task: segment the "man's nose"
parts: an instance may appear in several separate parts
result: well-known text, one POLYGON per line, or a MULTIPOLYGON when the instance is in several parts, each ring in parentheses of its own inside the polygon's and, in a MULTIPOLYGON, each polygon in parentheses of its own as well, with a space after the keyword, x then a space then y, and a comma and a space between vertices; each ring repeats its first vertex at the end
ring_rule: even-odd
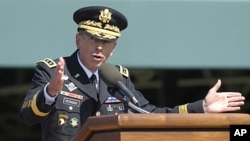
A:
POLYGON ((94 41, 96 46, 103 46, 105 42, 105 41, 99 39, 95 39, 94 41))

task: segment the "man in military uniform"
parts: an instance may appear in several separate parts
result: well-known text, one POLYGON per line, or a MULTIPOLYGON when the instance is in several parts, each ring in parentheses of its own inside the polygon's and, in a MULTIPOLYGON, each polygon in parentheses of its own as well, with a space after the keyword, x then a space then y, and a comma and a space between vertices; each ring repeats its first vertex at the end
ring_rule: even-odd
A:
MULTIPOLYGON (((125 16, 112 8, 100 6, 92 6, 79 9, 74 13, 73 18, 78 26, 78 30, 75 41, 77 48, 75 52, 70 56, 66 57, 60 57, 54 60, 49 58, 43 59, 37 63, 32 81, 34 85, 27 93, 22 104, 20 115, 24 122, 28 124, 34 124, 41 123, 43 141, 68 141, 72 139, 74 135, 78 132, 82 125, 88 117, 132 112, 136 112, 118 99, 112 96, 107 90, 107 86, 99 76, 98 69, 113 53, 117 43, 117 39, 121 36, 121 31, 127 27, 127 20, 125 16)), ((135 96, 139 102, 142 109, 152 113, 209 113, 234 111, 239 110, 244 103, 244 97, 239 92, 217 92, 221 85, 220 79, 210 90, 204 100, 199 101, 178 106, 172 108, 164 107, 159 108, 149 103, 140 92, 135 89, 133 84, 130 79, 128 70, 121 66, 117 66, 123 77, 122 81, 126 86, 135 96)))

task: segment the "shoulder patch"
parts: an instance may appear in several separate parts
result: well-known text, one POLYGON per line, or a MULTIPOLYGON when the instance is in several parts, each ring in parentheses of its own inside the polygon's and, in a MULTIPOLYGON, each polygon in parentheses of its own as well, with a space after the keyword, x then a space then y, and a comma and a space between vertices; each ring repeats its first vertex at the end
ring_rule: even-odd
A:
POLYGON ((42 62, 46 64, 49 68, 53 68, 57 66, 56 61, 55 63, 52 59, 48 58, 46 58, 37 62, 42 62))
POLYGON ((129 77, 129 73, 128 69, 121 66, 122 65, 117 65, 119 68, 120 73, 124 76, 128 78, 129 77))

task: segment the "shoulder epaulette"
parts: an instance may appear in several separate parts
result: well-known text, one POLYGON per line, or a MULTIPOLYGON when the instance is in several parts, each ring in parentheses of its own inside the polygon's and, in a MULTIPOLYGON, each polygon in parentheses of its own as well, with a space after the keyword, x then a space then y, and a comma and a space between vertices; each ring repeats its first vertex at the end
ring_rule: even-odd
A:
POLYGON ((129 77, 129 73, 128 69, 121 66, 122 65, 117 65, 119 68, 120 73, 124 76, 128 78, 129 77))
POLYGON ((45 63, 49 68, 53 68, 57 66, 56 62, 49 58, 45 58, 45 59, 38 61, 38 63, 41 62, 45 63))

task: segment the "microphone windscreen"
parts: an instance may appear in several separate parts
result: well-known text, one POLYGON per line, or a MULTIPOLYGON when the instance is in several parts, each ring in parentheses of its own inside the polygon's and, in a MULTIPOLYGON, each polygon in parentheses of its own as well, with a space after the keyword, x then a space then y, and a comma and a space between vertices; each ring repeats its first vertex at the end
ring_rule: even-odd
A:
POLYGON ((101 78, 108 86, 109 87, 116 87, 117 83, 117 82, 122 80, 122 76, 120 72, 115 68, 115 66, 109 63, 104 63, 104 65, 103 63, 99 69, 99 74, 101 78))

